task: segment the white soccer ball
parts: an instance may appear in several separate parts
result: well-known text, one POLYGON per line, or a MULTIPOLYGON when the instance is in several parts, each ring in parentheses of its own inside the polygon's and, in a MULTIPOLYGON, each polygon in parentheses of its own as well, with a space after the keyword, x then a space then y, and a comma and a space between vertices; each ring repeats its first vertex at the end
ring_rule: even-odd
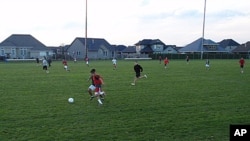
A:
POLYGON ((74 99, 73 98, 69 98, 68 101, 69 103, 73 103, 74 101, 74 99))

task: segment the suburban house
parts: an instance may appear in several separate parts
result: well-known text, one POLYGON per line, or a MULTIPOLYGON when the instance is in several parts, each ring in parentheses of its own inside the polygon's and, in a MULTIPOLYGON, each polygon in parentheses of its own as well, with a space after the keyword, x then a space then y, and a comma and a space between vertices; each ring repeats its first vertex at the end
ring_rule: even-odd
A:
POLYGON ((235 41, 232 39, 225 39, 221 41, 218 43, 222 48, 223 48, 230 53, 232 53, 232 49, 233 50, 239 46, 240 44, 235 41))
POLYGON ((176 50, 174 45, 165 45, 161 40, 157 39, 144 39, 135 44, 136 48, 136 52, 139 54, 165 54, 174 53, 178 53, 178 51, 176 50))
POLYGON ((38 40, 32 36, 27 34, 14 34, 12 35, 0 43, 0 51, 1 49, 0 55, 5 57, 8 59, 27 59, 40 58, 52 55, 53 53, 52 51, 48 49, 45 45, 38 40))
POLYGON ((123 58, 123 52, 122 51, 127 48, 126 46, 122 45, 112 45, 112 52, 114 52, 114 58, 123 58))
POLYGON ((110 45, 105 39, 97 38, 88 38, 86 39, 87 43, 87 49, 85 46, 85 38, 76 37, 67 50, 68 55, 69 55, 74 58, 80 59, 84 59, 86 56, 91 59, 108 59, 116 57, 116 51, 118 51, 114 49, 114 46, 110 45))
POLYGON ((228 52, 217 43, 209 39, 206 39, 200 38, 196 40, 180 49, 179 50, 180 53, 202 53, 200 52, 209 53, 223 53, 228 52), (202 44, 203 42, 203 46, 202 48, 202 44))
POLYGON ((128 47, 123 50, 122 51, 122 58, 139 58, 140 57, 136 51, 136 47, 134 46, 130 46, 128 47))
POLYGON ((236 54, 240 54, 246 56, 245 58, 250 58, 250 41, 249 41, 245 43, 240 45, 232 51, 232 52, 236 54))

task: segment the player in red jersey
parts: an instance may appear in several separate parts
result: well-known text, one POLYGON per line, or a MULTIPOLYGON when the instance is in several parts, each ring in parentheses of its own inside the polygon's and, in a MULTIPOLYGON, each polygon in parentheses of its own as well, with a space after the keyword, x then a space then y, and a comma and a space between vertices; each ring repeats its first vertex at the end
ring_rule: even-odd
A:
POLYGON ((245 61, 243 57, 239 60, 240 67, 241 69, 241 73, 245 72, 244 71, 244 69, 243 71, 244 67, 245 61))
POLYGON ((102 89, 102 86, 104 83, 103 79, 100 75, 96 74, 94 76, 93 74, 93 79, 95 87, 95 96, 96 96, 99 103, 99 104, 103 104, 101 100, 101 97, 103 100, 105 93, 102 89))
POLYGON ((64 64, 64 68, 66 71, 70 71, 69 70, 66 59, 65 58, 62 62, 63 66, 64 64))
POLYGON ((165 69, 166 69, 169 62, 168 58, 167 57, 164 59, 164 63, 165 69))

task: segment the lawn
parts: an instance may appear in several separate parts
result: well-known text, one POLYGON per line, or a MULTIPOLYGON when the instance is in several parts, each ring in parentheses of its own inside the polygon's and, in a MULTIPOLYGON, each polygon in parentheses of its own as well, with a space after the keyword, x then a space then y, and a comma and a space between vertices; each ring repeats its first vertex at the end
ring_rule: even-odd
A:
POLYGON ((66 72, 63 68, 61 62, 53 62, 48 74, 43 71, 41 65, 37 66, 35 62, 4 63, 0 61, 0 96, 1 100, 0 105, 0 141, 97 141, 101 140, 106 141, 229 141, 229 124, 250 124, 250 98, 249 91, 250 77, 249 60, 246 60, 246 66, 243 75, 240 71, 238 60, 210 60, 211 67, 210 71, 205 69, 205 60, 193 60, 188 64, 183 60, 171 60, 167 69, 164 69, 163 64, 159 64, 158 60, 138 61, 144 68, 143 74, 147 74, 148 78, 139 80, 134 87, 130 85, 134 77, 133 66, 133 61, 126 61, 118 60, 118 66, 117 70, 113 70, 111 59, 104 61, 92 61, 89 68, 82 62, 73 63, 73 61, 68 62, 71 72, 66 72), (87 89, 90 84, 87 80, 89 76, 89 72, 92 67, 96 69, 98 73, 102 75, 105 83, 103 88, 107 95, 103 105, 99 106, 96 99, 90 101, 87 89), (75 101, 72 105, 67 101, 69 97, 73 97, 75 101))

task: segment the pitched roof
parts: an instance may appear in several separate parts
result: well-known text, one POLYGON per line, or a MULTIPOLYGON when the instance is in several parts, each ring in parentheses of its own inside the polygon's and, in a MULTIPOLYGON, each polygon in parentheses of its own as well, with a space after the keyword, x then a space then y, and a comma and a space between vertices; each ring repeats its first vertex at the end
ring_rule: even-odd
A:
POLYGON ((225 39, 223 40, 218 43, 221 47, 225 48, 229 46, 237 46, 241 45, 232 39, 225 39))
POLYGON ((19 48, 24 47, 29 47, 34 50, 47 50, 46 46, 38 40, 32 36, 28 34, 14 34, 10 36, 2 42, 1 41, 0 46, 10 46, 21 47, 19 48))
POLYGON ((144 53, 152 53, 153 51, 151 47, 148 46, 144 48, 139 52, 144 53))
POLYGON ((242 44, 233 50, 232 52, 250 52, 250 41, 246 42, 248 43, 242 44))
POLYGON ((161 40, 157 39, 144 39, 135 44, 136 45, 143 45, 147 46, 148 45, 149 46, 155 44, 161 44, 165 45, 161 40))
MULTIPOLYGON (((87 46, 89 51, 97 51, 102 45, 106 47, 110 50, 112 50, 112 46, 104 39, 100 38, 87 38, 87 46)), ((84 46, 85 44, 85 38, 82 38, 78 37, 74 40, 79 40, 84 46)))
MULTIPOLYGON (((202 39, 204 38, 200 38, 191 43, 180 49, 179 48, 179 52, 199 52, 201 51, 202 43, 202 39)), ((225 49, 219 46, 220 45, 215 42, 209 39, 204 39, 203 42, 204 48, 203 46, 203 50, 204 52, 208 52, 211 51, 207 49, 206 46, 212 45, 217 46, 216 52, 225 52, 225 49)))
POLYGON ((126 46, 122 45, 112 45, 112 51, 116 51, 120 52, 126 48, 126 46))
POLYGON ((126 53, 136 53, 136 48, 134 46, 130 46, 126 48, 121 52, 126 53))

